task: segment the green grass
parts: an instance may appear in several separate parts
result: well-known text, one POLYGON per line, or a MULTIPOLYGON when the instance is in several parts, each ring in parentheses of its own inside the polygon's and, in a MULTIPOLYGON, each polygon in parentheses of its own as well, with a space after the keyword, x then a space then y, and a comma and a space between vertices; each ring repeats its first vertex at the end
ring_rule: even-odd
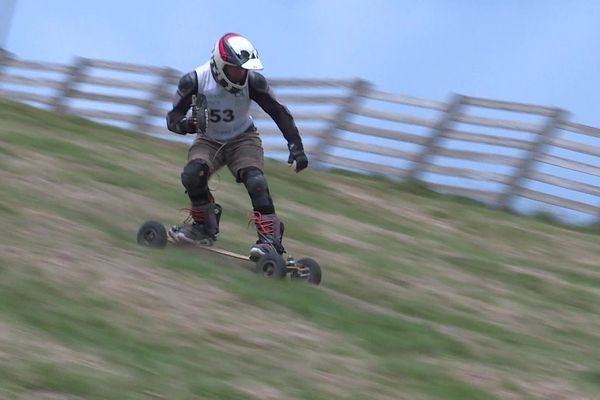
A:
MULTIPOLYGON (((599 389, 600 277, 597 261, 600 245, 597 227, 572 227, 543 215, 528 217, 490 209, 468 199, 438 195, 419 182, 402 183, 340 171, 323 172, 311 168, 297 175, 279 163, 267 161, 266 174, 279 215, 286 222, 286 248, 297 257, 312 256, 324 267, 321 287, 264 280, 249 272, 250 264, 203 252, 168 248, 160 251, 141 248, 134 242, 137 229, 148 218, 168 224, 181 222, 187 201, 178 177, 186 156, 186 147, 72 117, 61 116, 2 100, 0 104, 0 159, 2 187, 0 215, 0 398, 147 399, 518 399, 593 398, 599 389)), ((210 181, 213 192, 223 207, 220 246, 242 253, 255 238, 246 216, 251 203, 245 190, 225 169, 210 181)))

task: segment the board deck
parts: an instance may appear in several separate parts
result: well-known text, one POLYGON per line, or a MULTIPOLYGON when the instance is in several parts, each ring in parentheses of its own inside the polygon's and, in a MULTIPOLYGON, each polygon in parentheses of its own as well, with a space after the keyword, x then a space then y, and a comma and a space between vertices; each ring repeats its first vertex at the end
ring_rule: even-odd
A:
MULTIPOLYGON (((233 258, 245 261, 251 261, 248 255, 244 255, 217 247, 204 245, 190 245, 189 247, 193 248, 197 248, 211 252, 227 256, 233 258)), ((171 243, 175 243, 172 238, 169 237, 168 240, 171 243)))

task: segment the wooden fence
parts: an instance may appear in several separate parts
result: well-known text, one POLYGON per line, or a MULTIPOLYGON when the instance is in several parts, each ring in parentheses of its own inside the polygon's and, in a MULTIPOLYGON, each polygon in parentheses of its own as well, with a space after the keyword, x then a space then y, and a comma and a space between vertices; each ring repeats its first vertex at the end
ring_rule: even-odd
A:
MULTIPOLYGON (((377 174, 400 180, 413 179, 422 181, 437 191, 469 197, 497 207, 556 213, 572 222, 597 222, 600 215, 600 129, 570 122, 566 111, 556 108, 456 95, 444 102, 379 91, 365 80, 270 79, 279 100, 290 108, 299 126, 312 164, 322 168, 345 168, 368 174, 377 174)), ((165 128, 165 116, 182 72, 169 68, 78 58, 69 65, 20 60, 0 49, 0 96, 62 113, 73 114, 141 132, 164 139, 191 142, 192 137, 170 134, 165 128)), ((254 107, 252 111, 268 156, 283 159, 286 154, 285 143, 275 125, 262 110, 254 107)))

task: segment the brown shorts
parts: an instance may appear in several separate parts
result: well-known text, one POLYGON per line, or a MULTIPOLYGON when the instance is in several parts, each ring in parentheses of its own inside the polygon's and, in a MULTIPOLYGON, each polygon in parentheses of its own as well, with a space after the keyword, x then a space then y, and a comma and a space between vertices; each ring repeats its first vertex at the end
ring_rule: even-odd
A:
POLYGON ((224 143, 217 142, 204 136, 198 136, 188 151, 188 161, 195 159, 201 159, 207 162, 210 168, 211 174, 226 165, 237 180, 240 181, 239 176, 240 170, 250 167, 254 167, 263 171, 264 165, 264 153, 261 140, 257 132, 245 133, 240 137, 224 143))

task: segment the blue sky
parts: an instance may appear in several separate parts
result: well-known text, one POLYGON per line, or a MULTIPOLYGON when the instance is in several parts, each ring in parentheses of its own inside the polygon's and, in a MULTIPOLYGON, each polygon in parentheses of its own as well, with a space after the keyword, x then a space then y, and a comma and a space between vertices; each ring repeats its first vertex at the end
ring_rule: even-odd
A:
POLYGON ((258 48, 268 77, 364 78, 372 82, 380 90, 445 101, 452 92, 484 97, 562 107, 570 111, 573 121, 600 127, 600 50, 600 1, 588 0, 501 0, 358 1, 354 0, 204 1, 161 1, 113 0, 91 1, 0 0, 0 38, 6 49, 23 59, 67 63, 78 56, 172 67, 182 71, 190 70, 207 59, 217 38, 228 31, 246 35, 258 48), (16 4, 9 30, 6 23, 11 4, 16 4))

